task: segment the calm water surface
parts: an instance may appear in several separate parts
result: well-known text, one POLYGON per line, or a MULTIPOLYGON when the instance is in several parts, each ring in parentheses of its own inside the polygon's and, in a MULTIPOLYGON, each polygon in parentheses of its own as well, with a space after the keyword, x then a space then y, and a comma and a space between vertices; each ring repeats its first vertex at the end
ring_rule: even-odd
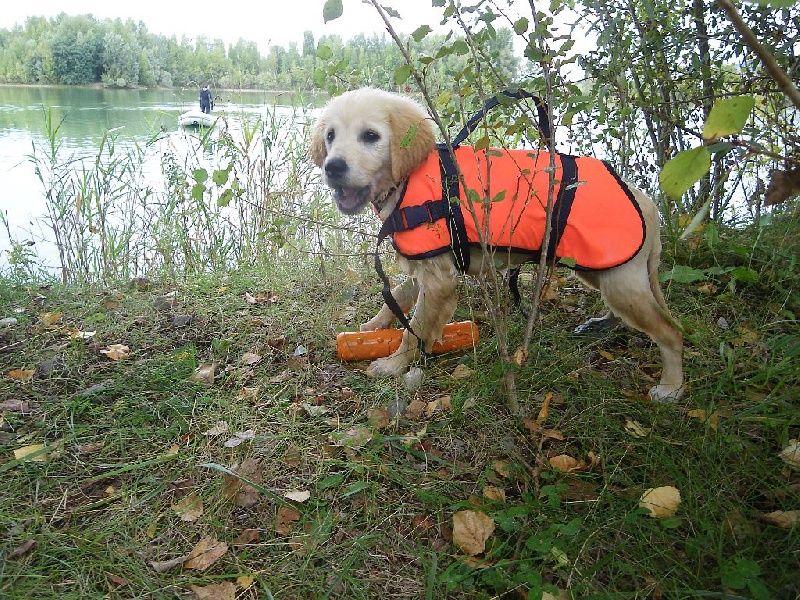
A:
MULTIPOLYGON (((13 235, 18 241, 33 240, 40 256, 53 256, 48 231, 40 219, 46 210, 44 191, 29 158, 34 144, 41 149, 48 147, 46 115, 49 110, 54 124, 62 123, 57 136, 61 142, 60 159, 77 159, 76 168, 80 169, 81 161, 93 162, 106 132, 114 132, 117 147, 136 144, 143 146, 154 139, 158 141, 149 148, 144 168, 146 180, 156 186, 162 185, 159 157, 167 144, 180 153, 198 145, 200 140, 196 132, 179 128, 176 120, 181 113, 199 107, 197 90, 113 90, 67 87, 32 87, 0 86, 0 210, 7 218, 13 235)), ((293 106, 301 106, 309 102, 292 93, 276 94, 267 92, 214 90, 217 99, 214 113, 225 115, 233 136, 244 121, 252 122, 272 111, 298 116, 293 106)), ((11 246, 5 228, 0 228, 0 269, 6 264, 6 250, 11 246)), ((299 119, 307 118, 305 111, 300 111, 299 119)))

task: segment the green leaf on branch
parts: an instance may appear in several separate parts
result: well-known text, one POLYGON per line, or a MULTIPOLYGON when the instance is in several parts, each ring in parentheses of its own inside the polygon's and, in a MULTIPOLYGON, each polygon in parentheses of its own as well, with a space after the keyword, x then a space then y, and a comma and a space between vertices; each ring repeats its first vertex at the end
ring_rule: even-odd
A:
POLYGON ((682 151, 666 163, 659 174, 659 179, 662 190, 673 199, 678 199, 709 171, 711 162, 709 153, 703 145, 694 149, 682 151))
POLYGON ((410 65, 404 64, 399 67, 395 70, 394 77, 394 81, 395 85, 401 85, 407 81, 411 75, 412 69, 410 65))
POLYGON ((432 32, 432 29, 427 25, 423 25, 418 28, 411 34, 414 41, 418 43, 422 41, 428 34, 432 32))
POLYGON ((343 12, 343 7, 342 0, 326 0, 326 1, 323 7, 323 15, 324 23, 334 20, 342 16, 343 12))
POLYGON ((322 60, 328 60, 333 57, 333 52, 331 48, 324 44, 319 44, 319 45, 316 51, 316 56, 322 60))
POLYGON ((798 2, 798 0, 751 0, 752 2, 761 6, 765 6, 775 8, 788 8, 792 6, 798 2))
POLYGON ((753 96, 746 95, 722 99, 715 102, 706 121, 703 131, 703 138, 709 140, 717 139, 726 136, 741 133, 755 105, 755 100, 753 96))
POLYGON ((515 33, 520 35, 525 33, 528 30, 529 24, 528 18, 523 17, 514 22, 513 26, 515 33))

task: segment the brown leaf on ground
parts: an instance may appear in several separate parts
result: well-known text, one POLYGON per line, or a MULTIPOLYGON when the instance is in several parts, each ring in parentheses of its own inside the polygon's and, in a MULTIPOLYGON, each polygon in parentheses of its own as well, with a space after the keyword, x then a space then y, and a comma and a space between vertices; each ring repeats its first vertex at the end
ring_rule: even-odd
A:
POLYGON ((789 466, 796 470, 800 469, 800 442, 796 439, 790 439, 788 445, 779 453, 779 457, 789 466))
POLYGON ((6 378, 15 381, 24 382, 30 382, 33 378, 35 370, 31 369, 12 369, 6 373, 6 378))
POLYGON ((457 512, 453 516, 453 543, 468 555, 473 556, 484 552, 486 542, 493 532, 495 528, 495 522, 485 513, 467 510, 457 512))
POLYGON ((199 541, 186 558, 188 559, 183 563, 184 568, 204 571, 213 564, 227 552, 229 546, 224 542, 218 541, 212 536, 206 536, 199 541))
POLYGON ((550 457, 549 463, 552 467, 565 473, 569 473, 575 471, 579 471, 586 470, 588 467, 587 463, 565 454, 550 457))
POLYGON ((490 486, 488 485, 483 487, 482 493, 485 498, 496 501, 502 502, 506 502, 506 497, 505 490, 501 488, 494 486, 490 486))
POLYGON ((108 571, 104 571, 107 580, 112 588, 122 587, 128 585, 128 581, 122 577, 108 571))
POLYGON ((62 313, 58 312, 46 312, 40 314, 39 317, 40 322, 47 326, 51 326, 58 322, 62 318, 62 313))
POLYGON ((213 437, 227 433, 229 429, 229 425, 224 421, 218 421, 216 425, 207 430, 202 433, 203 436, 213 437))
POLYGON ((761 515, 762 520, 768 523, 784 529, 790 529, 798 524, 798 519, 800 516, 800 510, 782 511, 779 510, 761 515))
POLYGON ((412 421, 416 421, 421 420, 423 415, 426 411, 427 405, 426 403, 419 399, 416 398, 409 403, 404 412, 406 418, 412 421))
POLYGON ((99 352, 111 360, 117 361, 129 358, 130 353, 130 349, 127 345, 121 344, 112 344, 103 349, 99 352))
POLYGON ((295 509, 287 507, 280 507, 277 514, 275 528, 276 533, 280 535, 286 535, 292 530, 294 526, 301 518, 301 513, 295 509))
POLYGON ((44 451, 45 447, 44 444, 32 444, 17 449, 13 451, 15 459, 38 462, 47 462, 47 452, 44 451))
POLYGON ((367 428, 362 426, 355 426, 343 432, 334 432, 330 434, 330 441, 336 445, 355 449, 360 448, 367 444, 373 437, 373 432, 367 428))
POLYGON ((497 459, 492 461, 492 466, 495 472, 501 476, 505 478, 510 478, 512 474, 511 470, 510 465, 507 461, 497 459))
POLYGON ((29 539, 24 542, 12 550, 8 555, 7 559, 15 559, 20 557, 26 554, 36 547, 37 541, 33 539, 29 539))
POLYGON ((451 377, 455 379, 464 379, 472 377, 473 372, 470 368, 463 364, 458 364, 451 374, 451 377))
POLYGON ((716 430, 718 426, 718 421, 719 415, 716 411, 710 415, 708 415, 706 410, 702 409, 694 409, 688 411, 687 414, 690 418, 696 419, 702 423, 708 422, 709 426, 712 430, 716 430))
POLYGON ((199 366, 190 378, 191 381, 209 385, 213 384, 218 368, 218 363, 207 363, 199 366))
POLYGON ((625 425, 625 429, 632 437, 639 438, 643 438, 649 435, 650 430, 644 427, 637 421, 627 419, 625 425))
POLYGON ((235 600, 237 587, 235 583, 231 582, 224 582, 202 587, 191 584, 189 588, 197 600, 235 600))
MULTIPOLYGON (((226 497, 233 500, 237 506, 245 508, 254 506, 259 501, 260 492, 237 477, 225 474, 223 477, 223 492, 226 497)), ((239 465, 232 465, 231 471, 255 483, 260 485, 263 479, 263 474, 260 462, 256 459, 251 458, 247 458, 239 465)))
POLYGON ((260 540, 260 534, 259 530, 255 529, 243 529, 239 534, 232 542, 231 544, 235 546, 251 544, 260 540))
POLYGON ((367 409, 367 422, 369 426, 375 429, 382 429, 389 426, 391 422, 391 417, 387 409, 383 408, 377 409, 367 409))
POLYGON ((536 420, 537 425, 542 425, 549 415, 549 411, 550 403, 553 397, 553 393, 547 393, 544 399, 536 420))
POLYGON ((192 522, 197 520, 203 515, 204 511, 202 499, 197 494, 189 494, 180 499, 177 503, 172 505, 172 509, 180 518, 183 522, 192 522))

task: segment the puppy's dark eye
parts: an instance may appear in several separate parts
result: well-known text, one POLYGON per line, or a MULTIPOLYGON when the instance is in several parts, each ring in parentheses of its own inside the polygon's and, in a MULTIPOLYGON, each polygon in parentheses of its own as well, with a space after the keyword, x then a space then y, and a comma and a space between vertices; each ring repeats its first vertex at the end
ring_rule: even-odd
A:
POLYGON ((326 139, 328 143, 332 143, 334 141, 335 137, 335 132, 332 128, 327 133, 326 135, 326 139))
POLYGON ((372 130, 365 130, 361 135, 361 141, 371 144, 378 142, 381 138, 380 134, 372 130))

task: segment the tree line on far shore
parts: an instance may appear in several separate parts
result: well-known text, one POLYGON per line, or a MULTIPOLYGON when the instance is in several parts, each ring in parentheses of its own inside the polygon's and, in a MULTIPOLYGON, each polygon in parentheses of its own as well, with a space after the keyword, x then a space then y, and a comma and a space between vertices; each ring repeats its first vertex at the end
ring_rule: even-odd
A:
MULTIPOLYGON (((63 13, 53 18, 29 17, 23 26, 0 30, 0 83, 15 84, 102 85, 119 88, 192 86, 207 82, 216 87, 267 89, 312 89, 319 81, 326 64, 335 63, 339 71, 346 70, 362 80, 355 83, 384 87, 392 85, 395 71, 405 61, 394 43, 384 35, 359 35, 345 41, 339 36, 322 36, 316 41, 312 32, 305 32, 302 47, 292 42, 287 48, 277 45, 270 46, 265 57, 261 54, 256 43, 242 39, 227 45, 221 40, 200 36, 195 39, 167 37, 149 32, 144 22, 118 19, 97 20, 91 15, 73 16, 63 13)), ((514 56, 512 32, 500 30, 495 38, 494 47, 485 49, 496 58, 495 67, 511 80, 516 79, 520 60, 514 56)), ((443 79, 462 67, 466 57, 453 54, 437 62, 429 77, 443 79)), ((429 35, 415 43, 419 52, 435 53, 443 42, 443 36, 429 35)))

